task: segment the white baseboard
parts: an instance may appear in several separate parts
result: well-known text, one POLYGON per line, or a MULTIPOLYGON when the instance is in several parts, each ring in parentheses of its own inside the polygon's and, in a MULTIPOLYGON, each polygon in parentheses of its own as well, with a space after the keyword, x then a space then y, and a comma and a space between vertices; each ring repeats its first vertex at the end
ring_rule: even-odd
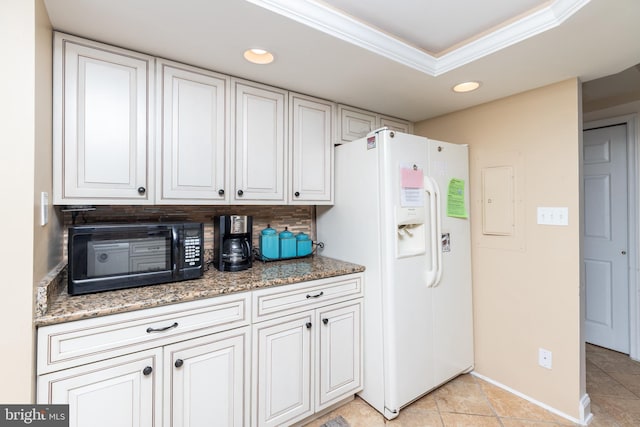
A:
POLYGON ((586 425, 590 424, 593 420, 593 415, 590 408, 590 399, 589 395, 585 393, 581 399, 579 404, 580 422, 581 425, 586 425))
POLYGON ((474 371, 470 374, 494 385, 519 397, 544 409, 570 421, 577 424, 586 426, 588 424, 592 421, 592 415, 590 411, 590 397, 586 394, 582 397, 579 403, 580 420, 534 399, 526 395, 503 384, 482 375, 474 371))

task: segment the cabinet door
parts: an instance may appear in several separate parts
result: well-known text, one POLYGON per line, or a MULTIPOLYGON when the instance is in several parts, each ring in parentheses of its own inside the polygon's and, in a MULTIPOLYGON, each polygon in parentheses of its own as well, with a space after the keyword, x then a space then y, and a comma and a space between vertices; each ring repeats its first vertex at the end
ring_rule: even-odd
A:
POLYGON ((333 141, 333 130, 334 104, 296 94, 290 94, 289 102, 290 114, 289 124, 290 156, 292 176, 289 201, 292 204, 328 204, 332 203, 333 141))
POLYGON ((312 414, 313 410, 312 390, 313 384, 311 368, 313 364, 313 329, 319 327, 313 324, 312 311, 276 319, 254 325, 253 336, 254 345, 253 386, 253 426, 270 426, 289 425, 312 414))
POLYGON ((211 72, 159 59, 157 65, 158 99, 157 137, 156 144, 160 167, 157 172, 158 203, 183 203, 188 202, 204 204, 224 203, 228 201, 227 169, 228 139, 228 98, 229 82, 228 77, 211 72))
POLYGON ((316 400, 316 411, 321 410, 362 389, 362 377, 361 306, 361 302, 354 303, 350 301, 349 305, 342 304, 331 306, 317 310, 316 320, 319 330, 319 360, 316 372, 319 391, 316 400))
POLYGON ((373 113, 341 105, 339 107, 339 111, 341 135, 341 142, 348 142, 365 136, 370 132, 376 128, 376 115, 373 113))
POLYGON ((161 400, 162 374, 159 361, 162 356, 159 349, 145 351, 56 372, 38 377, 38 404, 69 404, 69 427, 135 427, 152 426, 161 420, 161 400))
POLYGON ((287 95, 285 91, 257 84, 232 80, 234 88, 233 110, 234 114, 234 145, 235 173, 234 194, 231 202, 237 204, 286 204, 285 184, 288 176, 285 157, 287 95))
POLYGON ((249 326, 190 340, 165 347, 165 377, 169 382, 165 388, 165 426, 182 427, 192 427, 213 425, 242 427, 249 424, 249 404, 250 392, 249 373, 250 349, 249 340, 250 328, 249 326))
POLYGON ((393 118, 383 116, 379 116, 379 127, 387 127, 392 130, 399 132, 405 133, 409 133, 409 134, 413 133, 413 127, 411 122, 393 118))
POLYGON ((151 203, 153 199, 149 181, 151 160, 149 156, 153 154, 149 148, 149 107, 152 97, 151 72, 154 61, 152 57, 62 35, 57 33, 55 38, 54 65, 54 202, 60 204, 80 203, 113 204, 151 203))

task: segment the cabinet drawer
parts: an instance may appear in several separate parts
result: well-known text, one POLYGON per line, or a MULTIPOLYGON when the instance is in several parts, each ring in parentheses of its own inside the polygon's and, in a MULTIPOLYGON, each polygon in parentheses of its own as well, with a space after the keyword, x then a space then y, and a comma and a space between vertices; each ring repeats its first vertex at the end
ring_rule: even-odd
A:
POLYGON ((42 327, 38 329, 38 374, 41 374, 153 347, 192 338, 197 336, 229 329, 250 324, 250 316, 248 312, 249 294, 237 294, 166 306, 42 327))
POLYGON ((253 292, 253 322, 261 321, 272 317, 290 314, 303 310, 319 307, 330 303, 334 303, 362 296, 362 274, 352 274, 307 282, 300 284, 289 285, 257 291, 253 292))

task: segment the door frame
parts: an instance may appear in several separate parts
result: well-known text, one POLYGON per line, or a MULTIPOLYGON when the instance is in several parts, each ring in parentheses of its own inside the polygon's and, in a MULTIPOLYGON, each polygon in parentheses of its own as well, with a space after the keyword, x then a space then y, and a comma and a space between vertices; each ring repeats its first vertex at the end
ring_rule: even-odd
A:
MULTIPOLYGON (((629 255, 628 275, 629 287, 629 356, 636 360, 640 360, 640 288, 638 269, 640 263, 638 249, 640 245, 640 237, 638 233, 640 221, 640 211, 637 180, 637 172, 640 168, 638 132, 638 127, 637 113, 591 121, 583 123, 583 132, 597 128, 624 124, 627 128, 627 159, 628 227, 628 246, 627 250, 629 255)), ((581 322, 584 329, 584 316, 581 322)), ((581 297, 586 299, 586 294, 581 297)))

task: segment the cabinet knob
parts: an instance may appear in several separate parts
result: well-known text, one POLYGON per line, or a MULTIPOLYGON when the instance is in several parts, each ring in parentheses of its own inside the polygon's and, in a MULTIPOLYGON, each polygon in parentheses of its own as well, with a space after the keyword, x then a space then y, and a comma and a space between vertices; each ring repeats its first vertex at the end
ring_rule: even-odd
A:
POLYGON ((174 365, 176 368, 180 368, 182 365, 183 367, 184 361, 181 359, 177 359, 174 364, 174 365))
POLYGON ((327 325, 329 321, 329 319, 325 318, 323 319, 322 320, 323 324, 327 325))
POLYGON ((299 197, 300 196, 300 192, 296 191, 294 194, 295 197, 299 197))
POLYGON ((150 375, 153 371, 153 368, 150 366, 148 366, 144 368, 142 372, 146 376, 150 375))
POLYGON ((223 193, 225 193, 223 189, 220 189, 218 192, 218 194, 221 196, 225 194, 223 193))
POLYGON ((306 328, 309 329, 312 327, 312 323, 311 322, 307 322, 306 324, 306 328))
POLYGON ((146 193, 146 189, 145 188, 141 186, 142 187, 138 187, 137 191, 140 195, 144 195, 146 193))
POLYGON ((238 196, 242 196, 243 194, 243 190, 238 190, 237 192, 238 196))

